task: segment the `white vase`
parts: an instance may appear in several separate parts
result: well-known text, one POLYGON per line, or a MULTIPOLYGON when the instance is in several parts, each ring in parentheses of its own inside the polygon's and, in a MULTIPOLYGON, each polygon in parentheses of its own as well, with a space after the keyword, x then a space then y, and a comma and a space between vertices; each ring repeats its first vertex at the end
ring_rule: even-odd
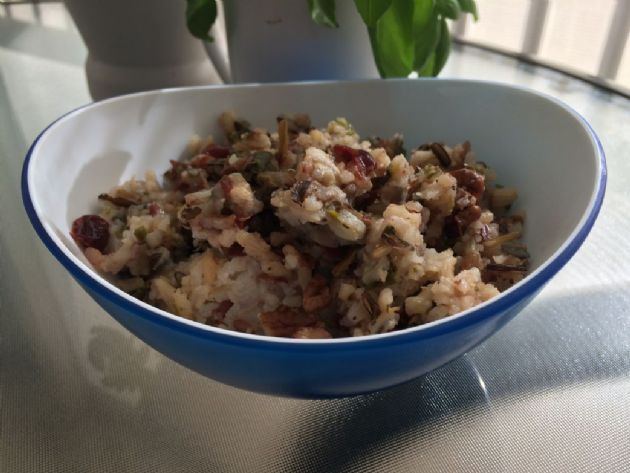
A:
MULTIPOLYGON (((223 58, 221 41, 205 44, 209 55, 227 82, 274 82, 308 80, 351 79, 379 77, 374 64, 368 34, 352 0, 336 1, 336 14, 339 28, 329 28, 315 24, 311 18, 306 0, 223 0, 229 62, 223 58)), ((216 31, 220 38, 220 25, 216 31)))
POLYGON ((95 100, 138 91, 179 86, 208 84, 221 81, 209 61, 202 45, 188 33, 185 22, 185 2, 181 0, 65 0, 66 5, 88 49, 86 72, 90 93, 95 100))

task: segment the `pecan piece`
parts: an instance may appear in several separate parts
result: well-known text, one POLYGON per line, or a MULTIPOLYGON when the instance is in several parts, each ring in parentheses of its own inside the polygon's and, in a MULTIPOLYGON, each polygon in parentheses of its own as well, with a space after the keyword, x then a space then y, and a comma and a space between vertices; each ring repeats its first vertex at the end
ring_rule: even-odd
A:
POLYGON ((252 329, 253 329, 250 323, 242 319, 235 319, 233 323, 233 326, 235 330, 243 333, 251 333, 252 329))
POLYGON ((299 329, 293 334, 292 338, 307 339, 329 339, 333 337, 326 329, 319 327, 304 327, 299 329))
POLYGON ((284 337, 292 337, 300 329, 307 327, 316 327, 318 323, 317 317, 313 314, 295 310, 285 306, 281 306, 275 310, 260 314, 260 321, 266 335, 284 337))
POLYGON ((315 275, 306 286, 303 293, 303 308, 308 312, 313 312, 327 306, 331 301, 331 292, 327 282, 322 275, 315 275))
POLYGON ((233 302, 228 299, 221 301, 213 311, 211 315, 212 319, 216 321, 223 321, 226 314, 233 305, 233 302))

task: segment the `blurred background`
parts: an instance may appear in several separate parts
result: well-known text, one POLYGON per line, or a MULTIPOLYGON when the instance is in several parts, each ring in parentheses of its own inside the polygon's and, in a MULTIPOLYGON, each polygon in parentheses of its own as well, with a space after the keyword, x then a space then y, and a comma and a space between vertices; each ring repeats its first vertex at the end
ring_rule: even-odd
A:
POLYGON ((630 28, 630 2, 626 0, 599 0, 595 2, 578 0, 478 0, 480 21, 473 23, 468 15, 453 26, 453 35, 459 41, 486 47, 558 68, 589 79, 624 89, 627 94, 630 87, 630 50, 628 33, 630 28))
MULTIPOLYGON (((523 60, 542 64, 630 95, 630 0, 600 0, 596 2, 579 0, 478 0, 479 21, 474 21, 471 15, 461 15, 457 21, 449 22, 453 43, 463 43, 515 56, 523 60)), ((28 48, 38 41, 59 45, 67 44, 67 48, 75 49, 81 54, 72 38, 76 37, 76 20, 86 16, 78 6, 81 2, 67 0, 68 8, 74 14, 74 22, 61 2, 32 3, 3 0, 0 4, 0 47, 6 48, 5 53, 12 49, 28 48)), ((195 78, 181 78, 165 85, 188 85, 219 82, 220 78, 204 65, 201 71, 197 69, 195 78)), ((215 25, 219 46, 225 48, 222 11, 219 7, 219 17, 215 25)), ((170 16, 172 26, 184 25, 184 0, 180 5, 181 18, 170 16)), ((107 91, 103 94, 97 92, 95 98, 115 94, 107 91)), ((84 39, 86 39, 86 28, 79 25, 84 39)), ((131 87, 137 89, 153 88, 149 85, 131 87)), ((344 2, 338 2, 337 9, 345 7, 344 2)), ((190 36, 188 42, 199 41, 190 36)), ((84 5, 100 3, 86 1, 84 5)), ((51 46, 50 51, 60 50, 51 46)), ((201 54, 196 50, 194 56, 201 54)))

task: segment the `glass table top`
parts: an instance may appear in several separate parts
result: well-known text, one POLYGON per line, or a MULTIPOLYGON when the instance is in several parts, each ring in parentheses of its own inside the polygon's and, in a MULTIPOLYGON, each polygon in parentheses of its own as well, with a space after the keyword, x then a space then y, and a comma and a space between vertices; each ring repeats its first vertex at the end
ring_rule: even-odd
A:
POLYGON ((624 230, 630 230, 629 101, 557 73, 468 47, 456 47, 442 76, 487 79, 523 85, 556 96, 583 114, 599 134, 608 157, 609 181, 604 206, 593 231, 575 257, 517 318, 485 343, 444 367, 403 386, 365 396, 325 401, 300 401, 253 394, 205 379, 155 352, 120 326, 91 300, 42 245, 27 220, 20 198, 20 171, 26 150, 39 131, 59 115, 90 101, 84 73, 85 47, 61 4, 41 4, 36 15, 30 5, 0 7, 0 472, 114 471, 155 472, 199 471, 314 472, 415 471, 434 472, 553 471, 623 471, 630 470, 630 242, 624 230))

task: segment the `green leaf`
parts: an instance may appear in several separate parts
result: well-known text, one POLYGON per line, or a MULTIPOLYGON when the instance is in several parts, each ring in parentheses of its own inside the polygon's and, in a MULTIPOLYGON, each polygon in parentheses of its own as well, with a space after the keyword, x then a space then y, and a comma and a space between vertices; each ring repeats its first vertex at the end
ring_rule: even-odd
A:
POLYGON ((438 24, 438 40, 436 45, 422 68, 418 70, 418 75, 422 77, 432 77, 437 76, 444 66, 450 53, 450 34, 446 20, 447 19, 441 18, 438 24))
POLYGON ((433 76, 437 76, 444 66, 450 53, 451 40, 450 33, 446 20, 442 17, 440 24, 440 33, 438 42, 435 50, 433 70, 433 76))
POLYGON ((415 52, 413 20, 414 6, 414 0, 393 0, 390 7, 377 22, 375 34, 372 44, 376 63, 380 73, 384 77, 407 77, 413 70, 415 52))
POLYGON ((308 4, 311 16, 314 22, 322 26, 333 27, 337 27, 339 26, 336 20, 335 9, 335 0, 308 0, 308 4))
POLYGON ((186 19, 188 29, 192 35, 200 39, 208 41, 213 41, 213 38, 209 35, 209 31, 216 20, 217 12, 217 8, 215 0, 187 0, 186 19))
POLYGON ((416 0, 416 4, 414 12, 413 28, 414 46, 414 57, 413 70, 418 71, 422 70, 425 64, 431 55, 437 44, 439 37, 439 20, 437 14, 434 10, 432 0, 416 0))
POLYGON ((441 15, 447 18, 455 20, 458 18, 461 12, 460 6, 458 0, 437 0, 436 7, 437 12, 441 15))
POLYGON ((429 57, 426 62, 423 68, 417 72, 420 77, 432 77, 433 75, 433 71, 435 59, 435 54, 433 51, 429 57))
POLYGON ((373 28, 377 26, 377 23, 382 16, 390 7, 394 1, 392 0, 354 0, 356 7, 364 22, 368 28, 373 28))
POLYGON ((477 21, 479 18, 477 6, 475 0, 458 0, 459 6, 461 10, 463 12, 472 14, 475 21, 477 21))
POLYGON ((380 52, 378 48, 377 34, 376 27, 368 28, 368 32, 371 46, 373 54, 374 61, 380 76, 385 78, 385 72, 381 63, 380 58, 380 52))

